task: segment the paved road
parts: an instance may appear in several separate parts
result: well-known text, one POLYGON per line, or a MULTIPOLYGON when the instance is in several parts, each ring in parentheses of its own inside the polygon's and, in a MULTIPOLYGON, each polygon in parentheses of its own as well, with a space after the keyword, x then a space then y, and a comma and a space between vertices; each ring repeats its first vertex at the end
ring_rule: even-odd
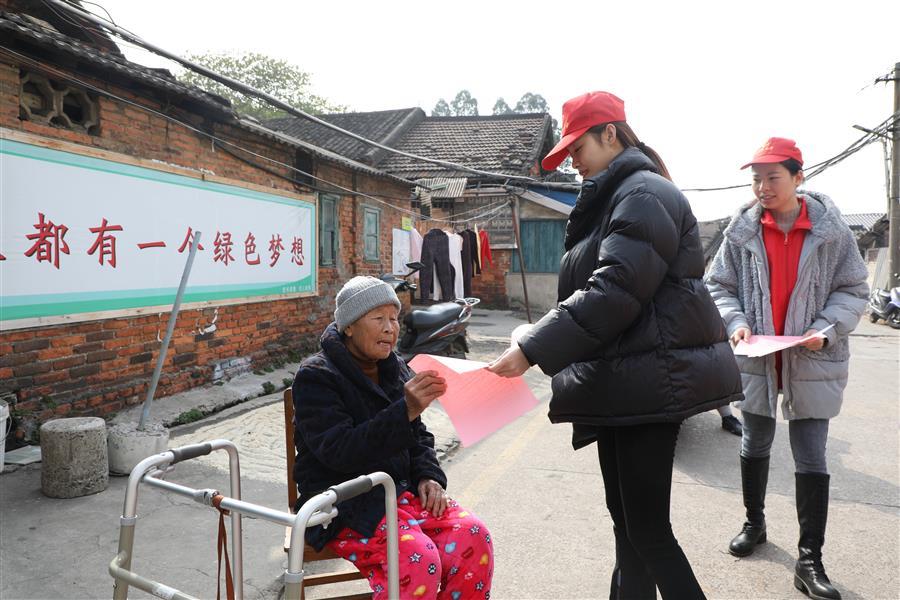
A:
MULTIPOLYGON (((447 467, 453 494, 480 515, 493 530, 497 556, 493 598, 596 598, 608 595, 608 580, 614 560, 610 519, 604 505, 602 484, 593 446, 574 453, 570 446, 569 427, 550 425, 543 405, 525 417, 475 447, 457 452, 447 467)), ((828 573, 847 599, 900 599, 898 548, 900 532, 898 479, 898 334, 886 327, 862 323, 852 342, 852 375, 842 415, 832 423, 828 452, 834 486, 825 556, 828 573)), ((791 585, 797 533, 792 465, 785 422, 778 425, 768 499, 769 541, 752 558, 737 560, 726 552, 727 541, 737 532, 743 519, 738 464, 739 439, 721 430, 716 413, 705 413, 688 420, 682 428, 677 449, 672 502, 673 528, 710 598, 803 598, 791 585)), ((546 395, 547 379, 529 372, 535 391, 546 395)))
MULTIPOLYGON (((452 494, 483 517, 493 531, 497 555, 494 599, 604 597, 613 560, 612 538, 596 458, 591 448, 572 452, 568 427, 549 424, 545 404, 478 445, 457 451, 446 464, 452 494)), ((898 466, 898 332, 863 322, 852 342, 852 374, 843 412, 833 423, 828 447, 834 487, 825 559, 830 574, 847 599, 900 599, 900 470, 898 466)), ((673 490, 673 525, 710 599, 803 598, 790 584, 797 532, 793 495, 793 472, 784 423, 778 425, 768 503, 770 540, 753 558, 736 560, 725 552, 726 543, 739 527, 742 517, 737 460, 738 439, 722 431, 715 413, 696 416, 684 425, 679 439, 673 490)), ((0 599, 110 598, 111 582, 105 568, 115 553, 125 480, 114 477, 107 492, 70 500, 53 500, 40 495, 40 468, 25 468, 0 476, 0 599)), ((191 501, 148 489, 141 491, 135 565, 141 572, 204 598, 210 596, 215 575, 215 514, 191 501)), ((285 506, 287 489, 276 473, 283 434, 279 411, 252 404, 173 431, 173 446, 213 434, 218 423, 229 423, 229 436, 241 440, 244 499, 270 506, 285 506)), ((280 527, 245 519, 245 587, 247 599, 277 598, 284 560, 280 527)), ((472 324, 473 358, 491 358, 503 350, 512 327, 522 322, 503 312, 477 311, 472 324)), ((181 463, 171 478, 188 486, 228 488, 221 461, 181 463)), ((536 393, 547 400, 549 380, 534 369, 526 375, 536 393)))

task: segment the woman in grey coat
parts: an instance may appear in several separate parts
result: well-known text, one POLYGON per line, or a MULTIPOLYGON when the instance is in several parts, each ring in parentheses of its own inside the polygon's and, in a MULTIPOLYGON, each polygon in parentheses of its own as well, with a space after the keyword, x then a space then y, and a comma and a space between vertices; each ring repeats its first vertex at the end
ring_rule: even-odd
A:
POLYGON ((770 138, 745 167, 752 167, 754 200, 739 210, 725 231, 724 240, 706 276, 706 284, 718 308, 733 344, 756 335, 806 335, 831 328, 802 346, 757 358, 738 356, 745 399, 735 404, 741 409, 744 420, 740 459, 746 520, 741 532, 732 540, 728 551, 737 556, 746 556, 767 539, 763 512, 771 446, 774 439, 778 399, 780 395, 782 416, 789 421, 789 436, 795 464, 796 501, 800 533, 794 585, 812 598, 835 599, 842 597, 827 578, 821 559, 827 516, 829 481, 825 453, 829 420, 839 413, 848 376, 849 337, 864 311, 868 294, 867 271, 854 237, 830 199, 821 193, 797 190, 803 179, 802 156, 792 139, 770 138))

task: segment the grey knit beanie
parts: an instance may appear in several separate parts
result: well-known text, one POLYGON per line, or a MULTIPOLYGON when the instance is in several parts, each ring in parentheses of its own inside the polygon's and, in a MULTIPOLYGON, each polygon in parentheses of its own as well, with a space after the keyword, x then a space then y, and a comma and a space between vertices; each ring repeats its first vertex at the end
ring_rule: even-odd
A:
POLYGON ((371 310, 383 305, 393 304, 400 310, 401 304, 392 286, 379 279, 369 276, 356 276, 346 282, 336 296, 336 308, 334 315, 338 331, 342 332, 349 326, 371 310))

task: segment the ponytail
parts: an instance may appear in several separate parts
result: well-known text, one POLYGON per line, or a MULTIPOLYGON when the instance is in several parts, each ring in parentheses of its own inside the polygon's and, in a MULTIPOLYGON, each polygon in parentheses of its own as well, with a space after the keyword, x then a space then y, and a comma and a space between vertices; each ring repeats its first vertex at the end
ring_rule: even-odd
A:
MULTIPOLYGON (((665 164, 659 154, 649 146, 640 141, 631 127, 624 121, 610 123, 616 127, 617 134, 617 138, 624 148, 635 147, 650 159, 656 167, 660 175, 672 182, 672 178, 665 164)), ((607 124, 602 124, 589 129, 590 133, 601 134, 605 129, 607 124)))

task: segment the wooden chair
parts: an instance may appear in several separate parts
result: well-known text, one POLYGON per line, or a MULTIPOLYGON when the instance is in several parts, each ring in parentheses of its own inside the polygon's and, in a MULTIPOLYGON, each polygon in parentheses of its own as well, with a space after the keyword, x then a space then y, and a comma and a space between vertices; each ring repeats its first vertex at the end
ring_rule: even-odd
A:
MULTIPOLYGON (((289 387, 283 395, 285 426, 286 460, 286 466, 288 486, 288 499, 291 512, 297 500, 297 488, 293 473, 296 451, 294 441, 294 427, 293 423, 294 411, 292 391, 289 387)), ((357 580, 365 580, 365 575, 353 566, 351 570, 340 570, 305 576, 303 584, 303 588, 357 580)), ((342 559, 342 558, 327 548, 319 552, 307 544, 304 549, 304 564, 326 560, 342 559)), ((372 592, 333 596, 327 598, 336 600, 356 600, 371 599, 372 592)), ((290 548, 291 527, 286 527, 284 542, 284 549, 287 553, 290 548)))

